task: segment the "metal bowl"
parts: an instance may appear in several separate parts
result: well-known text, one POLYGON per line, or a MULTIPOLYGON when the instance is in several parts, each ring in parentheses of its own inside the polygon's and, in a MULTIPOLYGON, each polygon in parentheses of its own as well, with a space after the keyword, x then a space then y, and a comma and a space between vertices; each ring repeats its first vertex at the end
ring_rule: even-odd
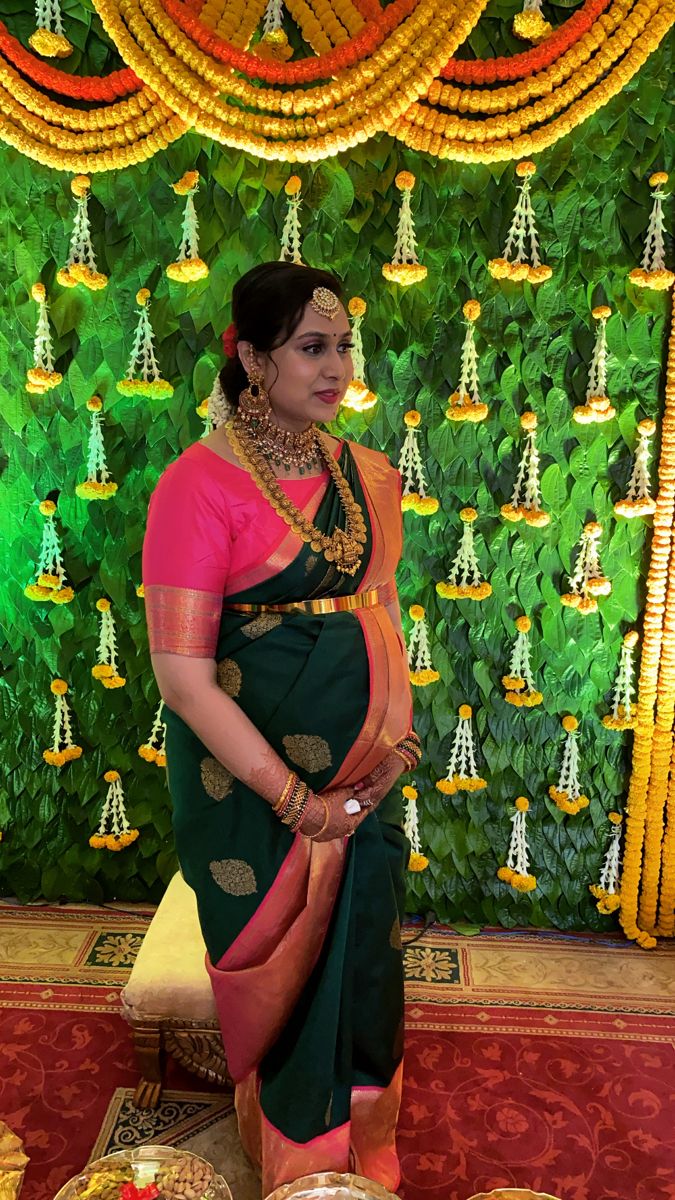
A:
POLYGON ((396 1196, 381 1185, 367 1178, 351 1173, 323 1172, 299 1178, 291 1183, 281 1185, 270 1194, 265 1200, 399 1200, 396 1196))
POLYGON ((529 1189, 511 1188, 498 1188, 488 1193, 480 1193, 470 1198, 470 1200, 557 1200, 557 1198, 547 1194, 534 1192, 529 1189))
POLYGON ((233 1200, 229 1186, 223 1177, 215 1173, 212 1166, 204 1159, 188 1151, 160 1145, 146 1145, 116 1152, 88 1163, 81 1173, 66 1183, 55 1196, 53 1200, 78 1200, 85 1195, 93 1172, 117 1169, 126 1167, 130 1169, 134 1183, 140 1188, 154 1182, 156 1174, 162 1169, 174 1165, 177 1161, 189 1158, 201 1163, 210 1168, 213 1173, 211 1180, 201 1200, 233 1200))

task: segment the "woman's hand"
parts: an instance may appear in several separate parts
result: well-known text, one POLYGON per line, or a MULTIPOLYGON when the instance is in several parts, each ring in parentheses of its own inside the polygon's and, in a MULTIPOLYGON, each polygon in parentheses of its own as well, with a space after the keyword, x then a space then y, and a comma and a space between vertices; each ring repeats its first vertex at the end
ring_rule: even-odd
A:
POLYGON ((406 772, 406 765, 400 756, 391 750, 381 762, 366 776, 354 786, 354 793, 360 803, 369 802, 367 806, 374 809, 393 787, 401 775, 406 772))
MULTIPOLYGON (((364 807, 359 813, 351 814, 345 812, 344 805, 347 800, 355 797, 355 791, 353 786, 328 789, 310 798, 299 832, 318 842, 325 842, 352 835, 371 810, 370 806, 364 807), (319 831, 326 821, 326 811, 322 800, 328 806, 329 820, 317 837, 315 831, 319 831)), ((360 800, 360 793, 356 796, 360 800)))

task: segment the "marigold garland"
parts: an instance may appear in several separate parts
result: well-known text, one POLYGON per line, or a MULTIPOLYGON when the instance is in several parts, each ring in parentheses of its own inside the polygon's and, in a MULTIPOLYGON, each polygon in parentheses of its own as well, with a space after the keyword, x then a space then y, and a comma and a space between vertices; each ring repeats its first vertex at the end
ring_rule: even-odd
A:
POLYGON ((226 423, 234 414, 234 409, 225 395, 220 382, 220 372, 216 371, 211 391, 206 399, 202 401, 195 411, 205 423, 203 436, 226 423))
POLYGON ((67 57, 72 53, 73 47, 64 34, 60 6, 60 0, 36 0, 36 17, 38 28, 29 36, 29 44, 36 52, 46 57, 55 57, 62 58, 67 57))
POLYGON ((126 377, 117 383, 117 390, 125 396, 143 395, 152 398, 161 399, 173 395, 173 386, 161 376, 154 349, 154 335, 149 316, 150 291, 144 287, 138 291, 136 298, 139 308, 139 317, 132 351, 126 377), (136 373, 140 371, 140 379, 136 373))
POLYGON ((143 85, 131 69, 126 67, 112 72, 107 76, 75 76, 56 69, 31 55, 9 31, 4 23, 0 20, 0 51, 24 76, 40 86, 55 93, 82 100, 112 102, 140 89, 143 85))
POLYGON ((536 443, 537 415, 533 412, 527 411, 520 417, 520 425, 526 435, 525 445, 516 479, 511 501, 501 507, 501 515, 510 522, 517 522, 523 520, 529 525, 540 528, 550 524, 550 514, 541 508, 541 498, 539 472, 539 455, 536 443))
POLYGON ((301 179, 296 175, 292 175, 285 184, 284 189, 287 199, 287 209, 281 237, 281 251, 279 257, 280 261, 289 261, 302 266, 301 245, 301 231, 299 217, 299 211, 301 204, 301 179))
POLYGON ((445 778, 438 781, 435 786, 443 795, 453 795, 460 791, 472 792, 486 788, 487 782, 479 776, 476 764, 476 751, 471 724, 472 708, 467 704, 462 704, 458 711, 459 720, 453 739, 450 757, 445 778))
POLYGON ((109 785, 98 828, 89 839, 89 845, 95 849, 106 849, 117 852, 132 844, 139 836, 139 829, 131 828, 127 817, 123 792, 119 773, 114 770, 108 770, 103 777, 109 785))
POLYGON ((66 763, 80 758, 83 752, 81 747, 73 743, 73 737, 70 711, 66 698, 68 687, 67 681, 57 678, 52 681, 50 689, 55 698, 55 710, 52 741, 52 746, 41 753, 45 762, 53 766, 60 767, 66 763))
POLYGON ((419 826, 417 805, 418 795, 417 789, 411 785, 405 785, 402 789, 402 793, 406 802, 404 810, 404 832, 410 843, 411 847, 408 863, 408 870, 412 872, 419 872, 425 869, 429 864, 429 858, 422 853, 419 826))
POLYGON ((649 463, 651 454, 650 443, 656 431, 656 423, 650 419, 644 419, 637 425, 638 440, 631 477, 628 486, 627 496, 615 503, 614 510, 616 514, 628 519, 641 517, 653 514, 656 509, 656 502, 650 495, 649 463))
POLYGON ((576 717, 569 715, 562 718, 562 726, 566 735, 564 744, 563 755, 557 786, 551 785, 548 790, 550 797, 561 811, 570 815, 575 815, 589 805, 588 797, 582 793, 578 777, 579 769, 579 752, 577 734, 579 724, 576 717))
POLYGON ((638 631, 630 630, 624 636, 622 643, 618 672, 613 694, 612 712, 602 717, 602 724, 607 728, 619 730, 632 729, 636 727, 638 710, 637 704, 633 702, 635 669, 633 659, 634 651, 639 639, 638 631))
POLYGON ((412 684, 416 686, 426 686, 439 680, 440 674, 433 666, 429 645, 429 634, 425 610, 420 604, 413 604, 409 609, 409 615, 413 622, 413 626, 407 649, 409 665, 409 677, 412 684))
POLYGON ((510 660, 508 674, 502 677, 502 684, 505 690, 505 701, 516 707, 531 708, 542 703, 544 695, 536 688, 530 660, 531 650, 529 635, 531 631, 531 619, 524 613, 515 620, 517 635, 510 660))
POLYGON ((418 432, 421 421, 421 415, 418 410, 413 409, 404 414, 404 421, 407 431, 403 442, 399 460, 399 469, 403 481, 401 504, 402 512, 412 511, 421 516, 427 516, 436 513, 439 508, 438 498, 428 496, 426 492, 426 476, 418 442, 418 432))
POLYGON ((497 876, 501 881, 505 882, 516 891, 524 893, 532 891, 536 888, 537 882, 536 877, 530 873, 529 858, 529 850, 527 841, 526 815, 529 810, 529 801, 523 796, 516 798, 515 805, 515 810, 511 818, 512 829, 506 866, 498 868, 497 876))
POLYGON ((188 171, 175 183, 171 185, 175 193, 186 198, 182 229, 182 237, 177 260, 169 265, 166 269, 167 276, 176 282, 190 283, 206 277, 209 272, 208 265, 199 257, 198 232, 198 221, 194 204, 194 196, 198 188, 199 176, 198 171, 188 171))
POLYGON ((620 852, 622 816, 616 812, 609 812, 608 817, 611 826, 610 838, 598 884, 589 885, 590 892, 596 898, 598 911, 604 914, 610 914, 614 912, 620 907, 621 901, 619 886, 620 860, 620 852))
POLYGON ((515 15, 512 27, 514 35, 522 39, 538 44, 551 34, 552 28, 549 22, 544 18, 541 7, 542 0, 524 0, 523 10, 515 15))
POLYGON ((94 678, 99 680, 106 689, 116 689, 125 686, 127 679, 119 675, 117 659, 117 647, 115 626, 112 614, 110 601, 106 598, 99 598, 96 603, 96 607, 101 615, 101 621, 99 641, 97 651, 97 664, 92 668, 91 673, 94 678))
POLYGON ((367 308, 366 302, 360 297, 352 297, 348 304, 348 311, 352 319, 352 337, 353 341, 351 353, 353 376, 343 399, 344 407, 360 412, 370 409, 377 403, 377 395, 370 390, 366 381, 365 359, 362 339, 361 328, 367 308))
POLYGON ((418 260, 414 227, 411 205, 411 194, 416 182, 414 174, 407 171, 401 171, 396 175, 395 182, 402 195, 402 200, 399 216, 394 254, 391 262, 382 265, 382 274, 388 280, 406 287, 425 280, 428 270, 418 260))
POLYGON ((613 419, 616 414, 616 410, 607 396, 607 356, 606 323, 612 311, 607 305, 599 305, 592 310, 592 315, 598 324, 589 372, 585 401, 583 405, 576 406, 573 411, 573 419, 579 424, 604 423, 613 419))
POLYGON ((90 177, 78 174, 71 182, 71 191, 76 200, 77 206, 67 263, 57 273, 57 283, 70 288, 81 284, 91 291, 101 290, 107 285, 108 277, 97 269, 91 235, 88 213, 88 199, 91 183, 90 177))
POLYGON ((153 724, 149 738, 138 749, 138 755, 145 761, 152 763, 161 768, 166 767, 166 750, 165 746, 166 732, 166 725, 162 718, 162 713, 164 705, 161 699, 155 714, 153 724))
POLYGON ((59 385, 63 378, 62 374, 54 369, 52 340, 49 325, 46 290, 42 282, 36 282, 31 289, 31 295, 38 305, 38 315, 33 352, 33 366, 27 370, 25 389, 30 393, 43 394, 59 385))
POLYGON ((112 479, 107 468, 101 421, 102 401, 100 397, 94 396, 87 401, 86 407, 91 413, 91 426, 88 445, 87 479, 76 485, 76 495, 85 500, 107 500, 116 494, 118 486, 112 479))
POLYGON ((488 261, 488 270, 495 279, 509 279, 515 282, 527 281, 533 284, 539 284, 551 278, 553 269, 540 262, 538 238, 530 192, 530 180, 536 170, 534 163, 527 161, 518 163, 516 173, 521 183, 512 221, 502 257, 488 261), (515 250, 515 259, 510 258, 515 250))
POLYGON ((675 280, 675 274, 666 268, 665 260, 664 234, 665 230, 662 205, 666 195, 662 188, 668 181, 668 173, 661 171, 652 174, 649 181, 652 190, 652 207, 641 267, 630 271, 629 279, 637 286, 655 290, 668 290, 675 280))
POLYGON ((459 515, 463 525, 463 529, 458 552, 451 568, 447 581, 437 582, 436 587, 437 594, 445 599, 469 599, 480 602, 492 595, 492 585, 482 579, 476 554, 474 542, 473 524, 478 516, 476 510, 471 507, 466 507, 461 510, 459 515))

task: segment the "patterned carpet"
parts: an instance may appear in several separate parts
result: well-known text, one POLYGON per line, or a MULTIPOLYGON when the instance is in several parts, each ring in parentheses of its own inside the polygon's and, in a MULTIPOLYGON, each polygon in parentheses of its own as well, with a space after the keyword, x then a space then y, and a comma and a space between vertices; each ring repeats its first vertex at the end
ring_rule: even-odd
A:
MULTIPOLYGON (((527 1186, 570 1200, 675 1200, 675 947, 662 946, 648 955, 620 939, 494 931, 467 939, 439 928, 423 933, 414 924, 405 928, 407 993, 406 1077, 399 1132, 403 1200, 463 1200, 496 1186, 527 1186)), ((258 1200, 258 1186, 238 1147, 231 1098, 173 1066, 159 1111, 140 1115, 129 1102, 136 1080, 131 1041, 119 1009, 119 996, 151 915, 147 910, 0 907, 0 1114, 23 1140, 29 1159, 21 1200, 46 1200, 95 1153, 152 1140, 189 1147, 205 1154, 226 1172, 236 1200, 258 1200)))

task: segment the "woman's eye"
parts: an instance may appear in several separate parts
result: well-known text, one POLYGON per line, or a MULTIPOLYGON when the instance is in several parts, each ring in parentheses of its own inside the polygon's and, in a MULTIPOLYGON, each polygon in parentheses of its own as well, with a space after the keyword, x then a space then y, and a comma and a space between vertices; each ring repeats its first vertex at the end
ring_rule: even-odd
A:
POLYGON ((353 349, 353 343, 345 343, 341 344, 339 348, 342 352, 346 353, 350 353, 353 349))
POLYGON ((319 352, 323 349, 322 345, 317 343, 318 344, 310 344, 303 347, 303 351, 313 353, 319 351, 319 352))

